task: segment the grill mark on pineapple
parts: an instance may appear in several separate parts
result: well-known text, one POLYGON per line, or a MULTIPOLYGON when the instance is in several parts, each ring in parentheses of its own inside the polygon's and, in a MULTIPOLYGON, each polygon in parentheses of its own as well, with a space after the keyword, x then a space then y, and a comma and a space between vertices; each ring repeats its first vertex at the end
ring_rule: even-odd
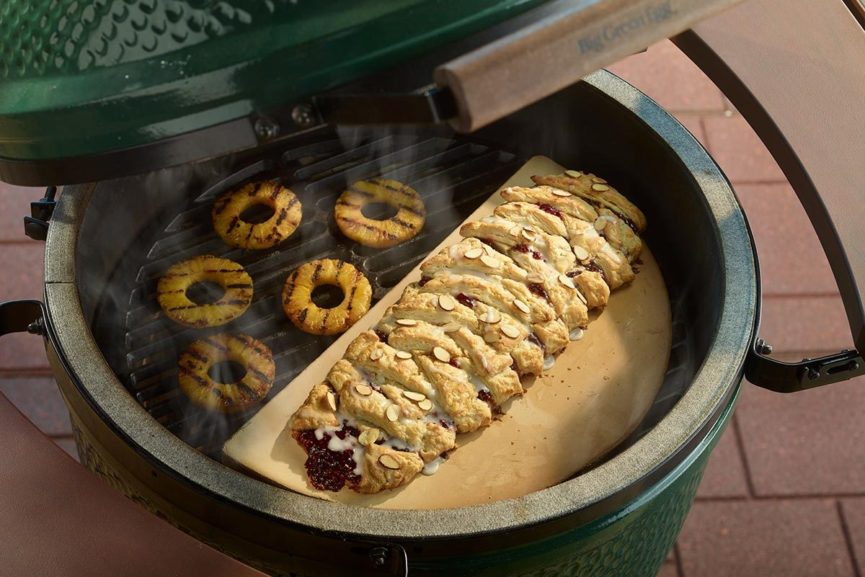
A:
POLYGON ((239 223, 240 219, 239 220, 239 216, 233 216, 231 219, 226 231, 228 233, 232 232, 239 223))
POLYGON ((405 221, 396 217, 391 218, 390 221, 403 227, 409 230, 416 230, 416 225, 405 221))

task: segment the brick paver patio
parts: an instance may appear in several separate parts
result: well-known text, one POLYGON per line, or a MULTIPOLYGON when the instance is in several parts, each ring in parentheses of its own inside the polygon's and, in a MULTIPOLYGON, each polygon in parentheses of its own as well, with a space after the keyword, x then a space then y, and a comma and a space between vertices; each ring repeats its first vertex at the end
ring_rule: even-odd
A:
MULTIPOLYGON (((843 577, 863 577, 865 567, 865 378, 791 396, 769 393, 745 384, 734 419, 715 451, 679 541, 661 572, 662 577, 843 577)), ((762 335, 784 356, 798 357, 835 351, 852 343, 838 292, 813 230, 779 168, 752 131, 715 86, 669 42, 663 42, 610 68, 674 113, 718 161, 734 185, 754 231, 763 277, 764 306, 762 335)), ((0 390, 57 443, 73 454, 69 421, 54 384, 39 339, 25 334, 4 338, 0 348, 0 390)), ((39 192, 0 184, 0 300, 41 297, 42 244, 24 238, 21 219, 39 192)))

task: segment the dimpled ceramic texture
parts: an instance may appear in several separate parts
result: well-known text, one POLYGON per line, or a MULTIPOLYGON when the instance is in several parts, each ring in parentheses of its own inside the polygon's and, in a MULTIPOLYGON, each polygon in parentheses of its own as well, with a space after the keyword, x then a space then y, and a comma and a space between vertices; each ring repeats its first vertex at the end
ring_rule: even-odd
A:
POLYGON ((2 0, 0 10, 0 157, 22 160, 60 158, 99 153, 149 143, 268 110, 290 106, 308 96, 398 62, 491 25, 543 1, 539 0, 387 0, 252 0, 248 1, 162 0, 2 0))

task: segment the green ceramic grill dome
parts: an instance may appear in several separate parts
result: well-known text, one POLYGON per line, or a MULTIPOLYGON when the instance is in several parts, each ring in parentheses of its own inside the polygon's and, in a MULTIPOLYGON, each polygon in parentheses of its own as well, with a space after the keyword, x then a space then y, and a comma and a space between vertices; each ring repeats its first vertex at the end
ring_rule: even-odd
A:
POLYGON ((35 161, 81 157, 137 147, 297 103, 307 97, 397 63, 511 17, 543 0, 256 0, 252 1, 172 0, 6 0, 0 4, 0 160, 35 161))

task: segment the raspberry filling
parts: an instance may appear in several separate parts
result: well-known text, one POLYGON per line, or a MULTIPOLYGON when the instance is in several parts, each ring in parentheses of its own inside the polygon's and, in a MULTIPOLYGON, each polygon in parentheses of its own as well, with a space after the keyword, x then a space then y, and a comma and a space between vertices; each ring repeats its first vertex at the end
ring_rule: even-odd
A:
POLYGON ((489 405, 494 415, 499 415, 504 414, 496 403, 495 403, 491 394, 488 390, 482 390, 478 392, 477 397, 489 405))
POLYGON ((529 283, 528 288, 532 293, 544 299, 549 300, 548 295, 543 285, 539 283, 529 283))
POLYGON ((542 203, 538 204, 538 208, 543 211, 549 214, 562 218, 562 213, 556 208, 548 204, 542 203))
POLYGON ((431 279, 431 277, 427 276, 422 276, 418 284, 421 287, 428 283, 431 279))
POLYGON ((513 247, 513 250, 523 253, 531 253, 532 257, 537 260, 543 260, 543 256, 537 251, 533 249, 530 249, 528 245, 524 244, 520 244, 513 247))
POLYGON ((465 306, 469 307, 473 309, 475 300, 471 297, 462 293, 458 293, 455 297, 456 300, 465 306))
POLYGON ((539 340, 535 333, 531 333, 527 336, 527 340, 531 342, 537 346, 543 351, 545 352, 545 347, 543 343, 539 340))
POLYGON ((342 429, 332 432, 325 432, 320 440, 316 438, 315 430, 310 430, 295 432, 294 436, 298 443, 303 447, 307 454, 305 465, 310 483, 317 489, 337 492, 347 484, 351 487, 355 487, 362 478, 354 472, 357 465, 353 458, 353 450, 331 451, 328 447, 330 439, 335 436, 343 441, 347 436, 358 437, 359 431, 344 421, 342 429))
POLYGON ((387 342, 387 337, 388 335, 382 331, 375 328, 374 332, 381 342, 387 342))
POLYGON ((603 281, 609 285, 609 282, 607 278, 603 269, 595 261, 591 261, 584 265, 587 270, 591 271, 596 272, 601 275, 603 281))

